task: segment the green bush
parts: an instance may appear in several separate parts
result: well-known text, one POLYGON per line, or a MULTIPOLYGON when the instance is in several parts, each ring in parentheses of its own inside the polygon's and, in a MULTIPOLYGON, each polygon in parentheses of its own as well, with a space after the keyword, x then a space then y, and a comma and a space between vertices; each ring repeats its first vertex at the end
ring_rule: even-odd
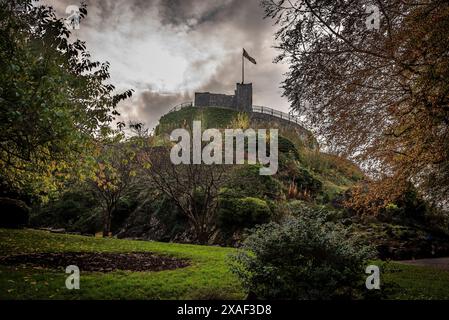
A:
POLYGON ((364 245, 351 235, 340 225, 327 222, 323 213, 312 210, 305 210, 298 218, 290 217, 279 224, 273 222, 255 228, 244 242, 241 250, 230 258, 231 271, 239 277, 250 296, 260 299, 322 299, 345 298, 359 298, 365 290, 364 286, 366 261, 372 256, 372 249, 364 245))
POLYGON ((233 171, 227 184, 230 192, 234 193, 235 197, 252 197, 266 199, 276 199, 281 197, 282 193, 282 184, 275 177, 268 175, 260 175, 259 169, 262 166, 258 165, 241 165, 233 171))
POLYGON ((302 166, 300 162, 291 159, 281 154, 279 157, 279 178, 286 184, 294 183, 299 191, 306 192, 315 197, 323 191, 323 183, 308 169, 302 166))
POLYGON ((101 229, 101 209, 95 197, 89 192, 80 188, 74 187, 73 189, 64 193, 59 197, 55 198, 35 209, 31 217, 31 225, 35 227, 45 227, 62 228, 72 232, 79 232, 85 234, 93 234, 101 229))
POLYGON ((295 160, 299 160, 300 158, 299 153, 297 149, 291 140, 287 139, 287 138, 280 135, 278 137, 278 149, 280 153, 282 153, 291 154, 295 160))
POLYGON ((343 224, 347 223, 348 218, 347 213, 343 210, 339 210, 332 207, 305 201, 299 200, 294 200, 286 203, 286 207, 290 215, 297 217, 303 216, 304 211, 313 211, 315 216, 319 214, 320 219, 324 220, 328 222, 339 222, 343 224))
POLYGON ((28 224, 29 216, 30 209, 23 201, 9 198, 5 198, 1 197, 0 200, 0 206, 1 210, 0 217, 0 227, 13 228, 18 228, 26 226, 28 224))
POLYGON ((416 189, 411 185, 401 196, 396 199, 395 203, 390 203, 384 208, 380 210, 379 214, 379 218, 385 221, 392 221, 415 222, 424 223, 427 215, 431 210, 429 205, 418 193, 416 189))
POLYGON ((165 133, 169 134, 173 129, 187 126, 189 128, 194 120, 201 120, 203 128, 226 128, 238 114, 238 112, 232 109, 216 107, 208 108, 187 107, 178 111, 169 113, 161 117, 157 132, 157 134, 165 133))
POLYGON ((239 229, 250 228, 258 224, 262 224, 268 222, 271 216, 271 211, 269 206, 266 201, 261 199, 252 197, 238 198, 221 194, 218 214, 218 226, 225 231, 234 231, 239 229))
POLYGON ((307 169, 298 166, 297 173, 294 177, 294 181, 297 186, 298 186, 300 190, 307 190, 315 194, 321 191, 322 189, 322 182, 314 177, 307 169))

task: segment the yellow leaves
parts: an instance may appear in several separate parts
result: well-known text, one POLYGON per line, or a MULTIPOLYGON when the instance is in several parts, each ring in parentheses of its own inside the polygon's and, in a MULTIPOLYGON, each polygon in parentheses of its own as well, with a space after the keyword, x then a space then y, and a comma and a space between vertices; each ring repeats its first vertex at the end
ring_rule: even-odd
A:
POLYGON ((229 128, 236 129, 245 129, 249 128, 250 122, 248 114, 246 113, 241 112, 233 119, 229 125, 229 128))
POLYGON ((111 182, 107 182, 105 186, 106 188, 112 191, 117 189, 118 187, 112 183, 111 182))
POLYGON ((103 180, 105 179, 98 179, 97 177, 96 183, 98 188, 102 190, 106 190, 113 191, 117 189, 118 188, 114 183, 114 182, 118 183, 118 181, 117 180, 113 181, 103 180))
POLYGON ((385 207, 385 209, 390 210, 397 210, 398 208, 399 207, 395 204, 390 202, 391 203, 388 203, 385 207))

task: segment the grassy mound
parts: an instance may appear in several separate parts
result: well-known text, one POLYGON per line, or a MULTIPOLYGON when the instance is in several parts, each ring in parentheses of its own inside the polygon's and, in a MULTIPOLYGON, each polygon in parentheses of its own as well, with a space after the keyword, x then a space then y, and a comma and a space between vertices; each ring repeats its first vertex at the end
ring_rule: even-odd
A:
POLYGON ((204 128, 225 128, 230 124, 233 119, 237 117, 238 112, 230 109, 222 108, 205 108, 187 107, 178 111, 172 112, 165 115, 160 119, 158 127, 156 129, 156 134, 169 133, 174 129, 182 127, 191 126, 194 120, 200 120, 204 128))
MULTIPOLYGON (((310 170, 315 178, 320 181, 323 186, 323 191, 327 198, 331 199, 340 193, 346 190, 355 183, 365 176, 360 169, 350 161, 334 155, 324 153, 319 151, 317 142, 312 133, 303 128, 286 125, 285 121, 279 120, 275 117, 271 117, 269 121, 264 121, 260 119, 255 120, 248 116, 249 120, 248 126, 252 128, 278 128, 280 135, 279 145, 281 153, 285 143, 293 145, 286 147, 294 148, 293 152, 298 153, 297 157, 304 167, 310 170)), ((169 113, 162 117, 156 130, 156 135, 161 136, 168 134, 174 129, 182 127, 191 127, 193 120, 200 120, 204 129, 209 128, 227 128, 238 122, 239 112, 225 108, 205 108, 187 107, 178 111, 169 113)))

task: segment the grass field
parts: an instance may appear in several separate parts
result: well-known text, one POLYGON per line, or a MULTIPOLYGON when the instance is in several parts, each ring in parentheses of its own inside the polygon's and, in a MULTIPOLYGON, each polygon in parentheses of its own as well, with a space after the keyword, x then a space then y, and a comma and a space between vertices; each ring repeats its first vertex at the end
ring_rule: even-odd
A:
POLYGON ((68 290, 65 286, 65 280, 68 275, 63 270, 59 271, 28 267, 12 267, 0 266, 0 299, 240 299, 244 298, 244 294, 236 279, 229 271, 226 265, 226 257, 233 249, 226 248, 165 243, 120 240, 56 234, 43 231, 29 230, 10 230, 0 229, 0 255, 17 254, 39 252, 89 251, 104 252, 142 252, 146 251, 190 259, 191 266, 174 270, 157 272, 128 272, 124 271, 105 273, 81 273, 80 290, 68 290))
MULTIPOLYGON (((27 266, 8 267, 0 265, 0 299, 243 299, 245 295, 237 280, 229 271, 226 264, 226 257, 235 249, 218 247, 150 242, 109 239, 57 234, 34 230, 10 230, 0 229, 0 256, 39 252, 67 252, 72 251, 81 252, 140 252, 147 251, 165 255, 190 259, 191 266, 170 271, 150 272, 131 272, 123 271, 107 273, 90 272, 86 273, 81 272, 81 290, 69 290, 65 288, 66 275, 63 270, 51 270, 27 266)), ((395 288, 386 298, 390 299, 449 299, 449 272, 436 269, 402 265, 403 264, 377 262, 382 265, 381 286, 395 288)))

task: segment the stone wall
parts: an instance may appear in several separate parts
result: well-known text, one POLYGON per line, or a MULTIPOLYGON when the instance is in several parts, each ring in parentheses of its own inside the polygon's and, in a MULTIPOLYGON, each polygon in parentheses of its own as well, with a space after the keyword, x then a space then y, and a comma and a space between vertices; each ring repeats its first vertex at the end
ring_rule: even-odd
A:
POLYGON ((234 107, 234 96, 230 95, 220 94, 210 94, 210 98, 209 105, 212 106, 218 106, 232 108, 234 107))
POLYGON ((234 96, 230 95, 220 94, 216 94, 207 92, 203 92, 201 93, 195 93, 195 106, 200 107, 221 107, 234 108, 234 96))
POLYGON ((244 111, 248 112, 252 112, 252 84, 243 84, 237 83, 235 93, 235 95, 218 94, 207 92, 199 92, 195 93, 195 107, 221 107, 232 108, 236 110, 244 111))
POLYGON ((236 109, 241 111, 252 112, 252 84, 245 84, 237 83, 236 87, 235 96, 235 105, 236 109))

